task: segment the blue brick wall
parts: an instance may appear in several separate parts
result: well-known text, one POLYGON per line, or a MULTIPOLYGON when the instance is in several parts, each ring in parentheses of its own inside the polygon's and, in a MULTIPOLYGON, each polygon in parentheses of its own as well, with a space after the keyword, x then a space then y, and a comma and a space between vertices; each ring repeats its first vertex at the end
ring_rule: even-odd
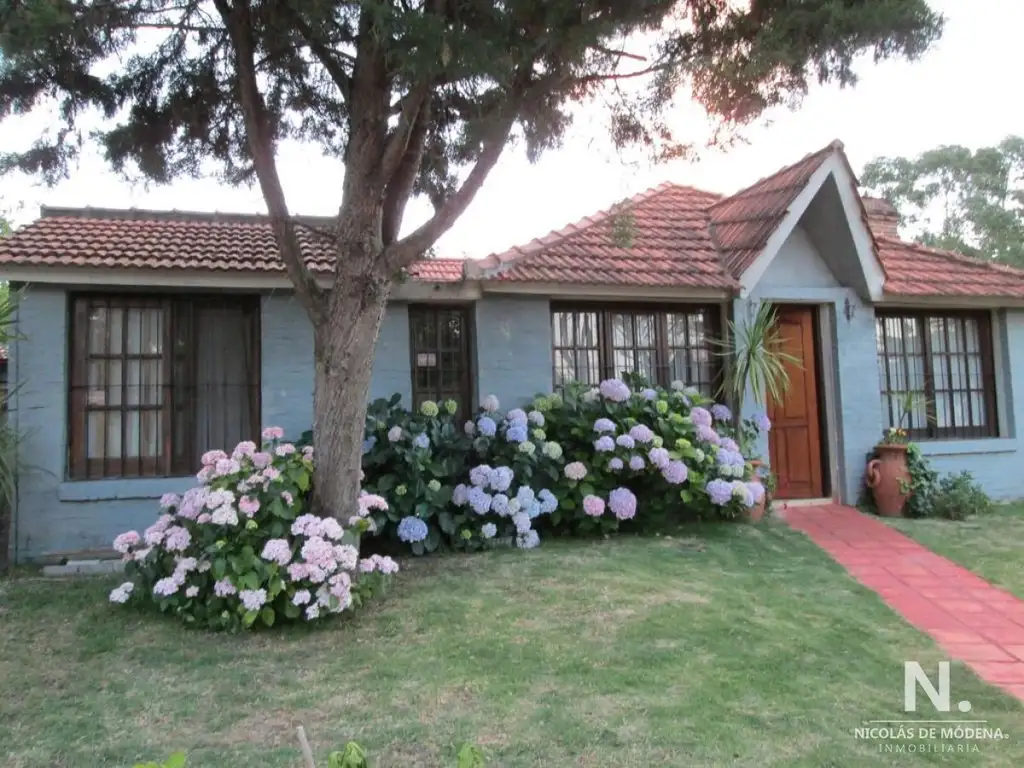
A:
MULTIPOLYGON (((50 554, 108 549, 114 536, 124 530, 145 528, 156 516, 156 500, 166 492, 182 492, 194 484, 193 478, 66 481, 67 330, 67 294, 62 288, 30 287, 19 309, 19 330, 28 338, 10 345, 9 381, 22 386, 11 404, 10 419, 25 436, 21 454, 25 468, 19 478, 15 549, 21 562, 50 554)), ((283 292, 262 298, 262 423, 282 426, 288 435, 298 435, 312 423, 313 359, 312 330, 303 309, 290 294, 283 292)), ((389 396, 397 390, 408 403, 411 386, 407 307, 399 302, 388 308, 377 345, 370 398, 389 396)))
POLYGON ((552 356, 550 302, 546 297, 519 297, 487 296, 475 304, 475 333, 477 388, 480 399, 492 393, 500 399, 503 408, 509 408, 523 404, 538 392, 550 392, 552 387, 552 356))

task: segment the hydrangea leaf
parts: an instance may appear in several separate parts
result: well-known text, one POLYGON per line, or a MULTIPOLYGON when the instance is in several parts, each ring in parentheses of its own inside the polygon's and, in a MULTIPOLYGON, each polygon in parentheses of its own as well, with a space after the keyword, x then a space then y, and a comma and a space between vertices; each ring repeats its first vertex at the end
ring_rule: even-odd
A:
POLYGON ((276 618, 275 611, 270 607, 268 606, 261 609, 260 616, 264 624, 269 627, 273 626, 276 618))

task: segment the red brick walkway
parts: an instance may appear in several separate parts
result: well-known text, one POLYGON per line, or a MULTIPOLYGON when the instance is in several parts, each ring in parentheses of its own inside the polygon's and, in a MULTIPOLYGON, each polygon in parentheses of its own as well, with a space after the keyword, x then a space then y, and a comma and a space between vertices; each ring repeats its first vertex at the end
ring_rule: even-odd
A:
POLYGON ((933 637, 950 656, 966 663, 982 679, 1024 700, 1024 601, 990 584, 980 577, 929 550, 876 519, 848 507, 831 505, 822 507, 787 507, 779 514, 790 526, 806 534, 863 584, 878 593, 889 606, 916 627, 933 637))

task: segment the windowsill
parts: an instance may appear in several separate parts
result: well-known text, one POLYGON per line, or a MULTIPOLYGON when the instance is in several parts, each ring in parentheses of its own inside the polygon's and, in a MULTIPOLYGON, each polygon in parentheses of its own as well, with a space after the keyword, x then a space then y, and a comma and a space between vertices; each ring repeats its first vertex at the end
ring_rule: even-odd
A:
POLYGON ((1013 453, 1019 450, 1018 440, 1014 438, 982 438, 978 439, 915 441, 923 455, 928 457, 979 454, 998 454, 1013 453))
POLYGON ((111 479, 76 481, 63 481, 58 487, 58 497, 60 501, 79 502, 144 499, 158 499, 166 493, 181 493, 196 485, 195 476, 188 477, 111 479))

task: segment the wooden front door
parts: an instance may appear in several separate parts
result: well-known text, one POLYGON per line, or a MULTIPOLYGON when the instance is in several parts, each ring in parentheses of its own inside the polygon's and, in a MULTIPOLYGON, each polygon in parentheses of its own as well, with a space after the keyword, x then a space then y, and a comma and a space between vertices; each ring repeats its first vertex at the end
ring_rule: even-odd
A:
POLYGON ((409 307, 413 408, 417 410, 424 401, 431 400, 440 404, 449 399, 455 400, 459 407, 457 419, 467 418, 472 412, 469 330, 468 313, 464 307, 423 305, 409 307))
POLYGON ((776 498, 783 499, 821 498, 823 494, 821 438, 817 366, 815 342, 815 308, 800 306, 778 307, 776 311, 780 337, 783 348, 794 360, 786 364, 789 380, 789 385, 780 402, 769 402, 768 414, 773 426, 769 434, 770 465, 777 478, 776 498))

